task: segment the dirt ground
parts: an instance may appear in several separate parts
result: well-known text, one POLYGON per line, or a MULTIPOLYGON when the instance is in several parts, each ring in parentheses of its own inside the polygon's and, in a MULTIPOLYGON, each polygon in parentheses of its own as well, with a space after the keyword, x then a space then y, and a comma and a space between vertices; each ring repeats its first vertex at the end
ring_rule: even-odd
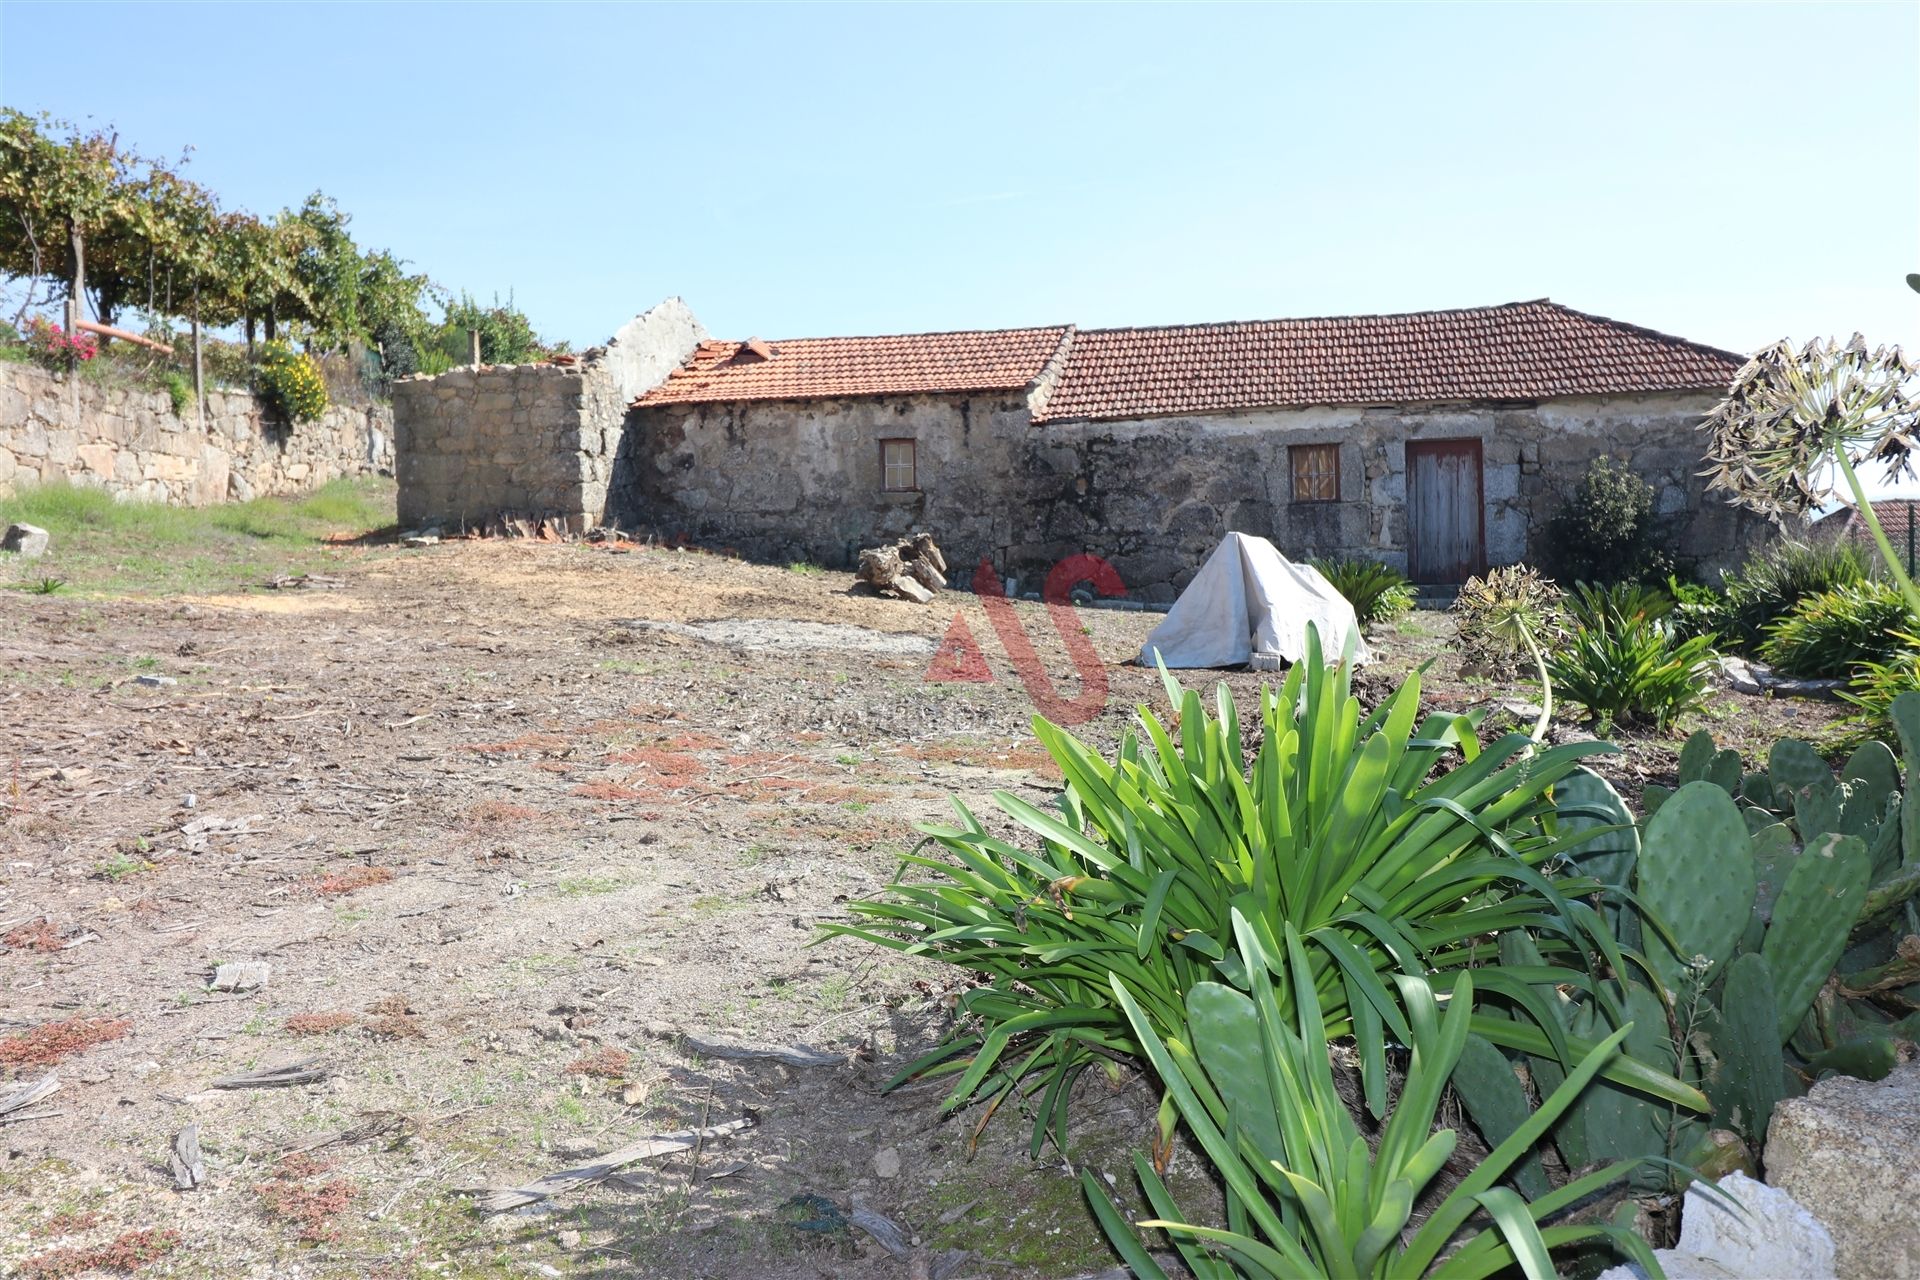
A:
MULTIPOLYGON (((59 1091, 0 1122, 0 1271, 67 1276, 151 1248, 142 1276, 996 1277, 1056 1280, 1113 1266, 1063 1158, 1029 1162, 1023 1118, 939 1117, 937 1083, 883 1093, 888 1077, 941 1035, 956 974, 843 940, 811 945, 851 898, 874 894, 952 794, 984 812, 995 788, 1045 802, 1056 777, 1025 731, 1034 707, 973 597, 949 594, 929 608, 849 594, 847 575, 748 565, 692 552, 470 541, 422 549, 342 547, 326 563, 342 586, 155 600, 0 592, 0 981, 0 1079, 20 1083, 57 1071, 59 1091), (479 1213, 472 1190, 517 1186, 652 1135, 746 1119, 751 1127, 514 1212, 479 1213), (957 613, 985 652, 992 683, 927 681, 936 648, 957 613), (280 1087, 215 1088, 217 1078, 311 1060, 322 1079, 280 1087), (198 1124, 206 1183, 174 1191, 169 1142, 198 1124), (888 1217, 906 1236, 898 1256, 837 1218, 862 1207, 888 1217), (264 988, 210 991, 219 965, 266 963, 264 988), (797 1045, 823 1066, 731 1053, 797 1045), (94 1041, 49 1069, 33 1055, 94 1041)), ((1725 696, 1675 734, 1635 739, 1610 768, 1634 781, 1668 775, 1683 731, 1703 722, 1738 744, 1832 720, 1831 708, 1725 696)), ((1137 702, 1160 702, 1158 675, 1125 665, 1158 615, 1085 610, 1076 614, 1111 686, 1105 710, 1080 732, 1110 746, 1137 702)), ((1458 709, 1517 700, 1511 689, 1460 676, 1444 615, 1419 614, 1377 636, 1377 682, 1433 657, 1432 699, 1458 709)), ((1085 1085, 1072 1156, 1128 1183, 1127 1153, 1146 1144, 1156 1097, 1127 1080, 1085 1085)), ((1060 695, 1083 692, 1046 612, 1023 604, 1019 612, 1060 695)), ((1244 696, 1257 677, 1224 676, 1244 696)))

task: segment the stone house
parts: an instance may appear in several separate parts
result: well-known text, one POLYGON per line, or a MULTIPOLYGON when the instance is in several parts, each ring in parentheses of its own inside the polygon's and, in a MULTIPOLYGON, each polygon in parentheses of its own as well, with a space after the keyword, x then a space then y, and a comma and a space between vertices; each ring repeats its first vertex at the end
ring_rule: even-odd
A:
POLYGON ((983 556, 1033 590, 1052 563, 1084 550, 1111 561, 1136 598, 1170 600, 1225 532, 1270 536, 1289 557, 1364 556, 1405 569, 1417 582, 1454 583, 1489 566, 1536 558, 1547 517, 1596 456, 1612 454, 1649 480, 1677 555, 1705 569, 1730 562, 1763 526, 1704 490, 1698 425, 1744 359, 1736 354, 1542 301, 1449 311, 1105 330, 1061 326, 993 331, 747 342, 711 340, 679 301, 670 299, 572 367, 463 371, 395 390, 403 520, 483 518, 501 510, 550 511, 776 560, 848 565, 856 548, 918 528, 932 531, 966 577, 983 556))

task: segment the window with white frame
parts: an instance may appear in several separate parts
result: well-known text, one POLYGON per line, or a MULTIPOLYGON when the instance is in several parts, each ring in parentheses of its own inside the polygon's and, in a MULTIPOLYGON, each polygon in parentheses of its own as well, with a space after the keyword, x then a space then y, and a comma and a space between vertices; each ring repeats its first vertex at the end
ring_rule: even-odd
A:
POLYGON ((909 438, 880 440, 883 490, 893 492, 911 492, 918 491, 915 441, 909 438))

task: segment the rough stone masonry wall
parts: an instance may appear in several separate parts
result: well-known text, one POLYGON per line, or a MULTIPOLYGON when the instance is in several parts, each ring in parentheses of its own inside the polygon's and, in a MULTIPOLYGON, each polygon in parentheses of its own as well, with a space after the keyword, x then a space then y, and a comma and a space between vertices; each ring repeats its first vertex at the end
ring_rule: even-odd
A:
POLYGON ((389 471, 393 461, 392 415, 384 406, 330 408, 318 421, 289 426, 274 422, 250 393, 209 391, 204 431, 193 407, 177 417, 165 391, 108 387, 78 379, 77 384, 32 365, 0 363, 0 497, 25 484, 63 481, 98 485, 119 496, 191 505, 303 492, 338 476, 389 471))
POLYGON ((983 554, 999 562, 1024 520, 1013 478, 1031 425, 1026 392, 996 394, 891 396, 814 401, 662 406, 631 414, 616 462, 610 508, 623 527, 645 530, 663 538, 731 548, 747 557, 778 562, 804 561, 850 568, 857 550, 922 528, 936 535, 955 574, 969 575, 983 554), (918 491, 889 493, 882 488, 880 440, 914 439, 918 491))
POLYGON ((606 346, 587 350, 573 364, 498 365, 402 379, 394 387, 399 519, 406 525, 481 523, 503 513, 563 517, 584 525, 604 520, 628 403, 637 394, 660 382, 706 334, 684 302, 668 299, 623 326, 606 346))
POLYGON ((1527 406, 1473 405, 1408 408, 1315 408, 1104 423, 1053 423, 1034 431, 1019 467, 1028 519, 1006 552, 1009 569, 1027 575, 1079 550, 1093 551, 1111 561, 1134 594, 1152 600, 1173 599, 1224 533, 1238 531, 1269 537, 1291 558, 1356 555, 1407 568, 1407 441, 1474 438, 1482 442, 1486 555, 1493 566, 1538 559, 1547 520, 1597 456, 1608 454, 1625 462, 1655 488, 1655 512, 1678 559, 1702 571, 1734 563, 1767 531, 1764 523, 1705 493, 1697 424, 1712 403, 1710 396, 1672 394, 1604 399, 1565 399, 1527 406), (1340 445, 1340 501, 1297 505, 1290 501, 1289 445, 1333 443, 1340 445))
POLYGON ((933 532, 962 576, 983 557, 1035 588, 1054 563, 1083 551, 1112 562, 1136 599, 1170 601, 1229 530, 1269 536, 1289 557, 1358 556, 1406 568, 1407 441, 1472 438, 1482 442, 1487 557, 1495 565, 1539 558, 1545 524, 1597 455, 1621 458, 1654 487, 1657 516, 1678 558, 1703 571, 1733 563, 1766 531, 1765 525, 1704 492, 1697 424, 1711 398, 1685 395, 1563 400, 1525 407, 1319 408, 1104 423, 1029 424, 1027 400, 1015 396, 901 396, 809 402, 669 406, 633 413, 615 463, 610 509, 623 526, 737 551, 752 558, 846 566, 855 549, 920 528, 933 532), (1292 504, 1288 446, 1336 442, 1341 454, 1339 502, 1292 504), (916 439, 919 493, 887 493, 880 487, 879 440, 916 439))
POLYGON ((481 523, 504 512, 580 517, 586 510, 581 447, 587 375, 578 369, 551 365, 506 365, 457 370, 436 377, 400 379, 393 389, 399 520, 408 527, 437 522, 450 528, 481 523))

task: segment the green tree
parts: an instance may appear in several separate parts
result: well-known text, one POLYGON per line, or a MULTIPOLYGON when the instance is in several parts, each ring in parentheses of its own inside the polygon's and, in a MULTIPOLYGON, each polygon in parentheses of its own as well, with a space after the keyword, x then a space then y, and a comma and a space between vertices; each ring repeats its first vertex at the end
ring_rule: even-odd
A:
MULTIPOLYGON (((503 305, 496 295, 493 307, 480 307, 469 294, 462 293, 458 302, 448 307, 442 330, 464 348, 466 333, 476 330, 480 333, 481 361, 488 364, 525 363, 543 356, 548 349, 534 330, 528 316, 514 307, 511 296, 503 305)), ((456 359, 467 359, 468 351, 460 349, 456 359)))
POLYGON ((9 215, 0 231, 0 267, 10 276, 60 274, 66 283, 72 319, 81 317, 87 282, 87 249, 90 238, 107 232, 126 217, 134 189, 129 177, 140 157, 118 144, 117 136, 100 131, 83 134, 69 124, 44 115, 33 116, 12 108, 0 108, 0 203, 9 215), (64 140, 53 135, 64 131, 64 140))

